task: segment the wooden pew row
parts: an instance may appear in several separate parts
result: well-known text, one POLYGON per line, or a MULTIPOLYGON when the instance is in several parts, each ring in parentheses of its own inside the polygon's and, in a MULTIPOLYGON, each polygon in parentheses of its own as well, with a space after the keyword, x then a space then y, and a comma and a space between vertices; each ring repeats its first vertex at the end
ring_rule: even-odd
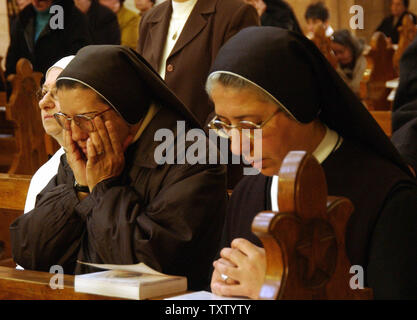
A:
POLYGON ((372 37, 370 44, 370 48, 369 52, 365 53, 368 63, 368 67, 365 72, 363 80, 361 84, 361 97, 369 110, 391 110, 391 103, 387 99, 390 93, 390 89, 386 87, 386 82, 395 79, 399 77, 399 66, 400 60, 405 51, 417 35, 417 28, 410 14, 403 17, 402 25, 399 29, 399 42, 397 47, 389 44, 385 35, 380 32, 376 32, 372 37))
POLYGON ((16 75, 9 76, 9 80, 12 84, 12 92, 9 101, 6 101, 5 108, 5 113, 0 111, 0 150, 2 150, 0 157, 0 171, 15 174, 28 174, 32 175, 40 166, 48 160, 48 153, 53 154, 58 148, 57 144, 51 143, 52 138, 46 136, 42 123, 36 92, 40 89, 40 80, 43 74, 33 71, 31 63, 26 59, 23 58, 18 61, 16 68, 16 75))
POLYGON ((313 156, 303 151, 293 151, 288 154, 282 163, 279 174, 278 191, 278 202, 279 212, 261 212, 255 218, 252 224, 252 230, 261 240, 266 251, 267 267, 265 281, 260 294, 262 299, 306 299, 310 300, 321 299, 327 300, 344 299, 372 299, 373 294, 371 289, 354 290, 349 285, 351 277, 350 270, 351 264, 346 254, 345 241, 346 226, 350 216, 354 209, 352 202, 348 198, 328 196, 326 179, 323 169, 313 156))
POLYGON ((0 300, 116 300, 116 298, 102 296, 75 292, 74 289, 74 276, 70 275, 64 275, 64 289, 52 289, 50 286, 51 277, 55 274, 44 272, 25 270, 17 270, 13 268, 1 267, 0 265, 0 300))
POLYGON ((23 213, 26 199, 26 195, 29 187, 31 176, 23 175, 17 175, 1 174, 0 172, 0 265, 5 266, 13 266, 15 265, 11 259, 11 250, 9 226, 15 219, 23 213))
POLYGON ((399 32, 399 37, 398 48, 395 53, 393 59, 393 65, 395 70, 399 73, 399 66, 400 60, 403 54, 407 48, 415 38, 417 34, 417 28, 414 23, 412 15, 406 14, 402 20, 402 25, 398 28, 399 32))
MULTIPOLYGON (((349 285, 350 277, 350 266, 345 249, 345 232, 348 219, 353 210, 353 205, 347 198, 328 197, 324 172, 314 157, 303 151, 292 152, 285 158, 280 173, 278 201, 281 212, 261 212, 255 218, 252 225, 252 230, 263 242, 267 257, 267 273, 266 280, 261 292, 261 297, 265 299, 369 299, 373 297, 370 289, 352 290, 349 285), (311 261, 327 269, 326 277, 318 279, 309 275, 307 264, 311 261), (322 259, 313 254, 318 250, 325 250, 326 254, 322 259)), ((49 284, 52 276, 50 273, 0 267, 0 299, 109 299, 105 297, 74 293, 74 276, 64 275, 64 290, 52 290, 49 284)), ((22 207, 22 201, 16 205, 12 205, 3 199, 2 204, 12 208, 22 207)), ((18 198, 23 192, 13 192, 18 198)))
POLYGON ((391 110, 391 104, 387 99, 390 91, 386 86, 386 82, 390 80, 395 79, 398 75, 393 66, 393 59, 395 51, 392 47, 388 47, 386 36, 381 32, 375 32, 371 39, 369 52, 365 54, 368 65, 361 83, 360 97, 364 100, 364 103, 369 110, 391 110))
POLYGON ((331 47, 331 40, 330 38, 326 36, 325 31, 326 33, 326 27, 324 24, 320 23, 316 25, 314 32, 313 38, 311 39, 332 66, 336 69, 338 64, 336 57, 331 47))
POLYGON ((19 215, 23 214, 27 193, 32 176, 26 175, 0 174, 0 300, 20 300, 24 299, 37 300, 81 300, 116 299, 107 297, 74 292, 74 276, 70 275, 64 275, 64 289, 52 289, 50 286, 50 280, 53 274, 45 272, 41 272, 26 270, 15 270, 15 264, 11 258, 11 252, 9 226, 19 215))

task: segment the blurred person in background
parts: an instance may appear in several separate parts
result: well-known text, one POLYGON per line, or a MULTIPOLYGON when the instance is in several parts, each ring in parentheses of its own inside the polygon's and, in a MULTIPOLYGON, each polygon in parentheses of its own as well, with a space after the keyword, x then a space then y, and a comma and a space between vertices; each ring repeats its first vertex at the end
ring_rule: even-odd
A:
POLYGON ((137 43, 138 39, 139 25, 140 19, 139 15, 124 6, 124 0, 99 0, 100 4, 107 7, 113 11, 117 16, 118 21, 121 35, 121 45, 125 45, 135 50, 137 43))
POLYGON ((357 96, 359 96, 360 84, 367 65, 367 61, 363 54, 363 43, 351 34, 348 30, 344 29, 335 32, 331 38, 332 40, 331 46, 338 62, 337 71, 342 78, 357 96))

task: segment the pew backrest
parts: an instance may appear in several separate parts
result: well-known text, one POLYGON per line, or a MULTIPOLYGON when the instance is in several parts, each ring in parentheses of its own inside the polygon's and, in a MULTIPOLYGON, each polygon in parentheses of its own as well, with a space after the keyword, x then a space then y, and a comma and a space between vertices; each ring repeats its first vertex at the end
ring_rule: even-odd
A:
POLYGON ((320 23, 315 28, 313 38, 311 39, 319 49, 321 52, 326 58, 331 65, 336 69, 338 63, 333 51, 331 47, 331 40, 330 38, 326 36, 326 29, 325 25, 320 23))
POLYGON ((381 32, 375 32, 371 39, 370 45, 371 49, 366 55, 368 66, 364 74, 363 80, 361 84, 361 97, 369 110, 391 110, 391 104, 387 99, 390 91, 386 86, 386 82, 396 78, 397 74, 394 68, 393 63, 394 49, 390 46, 388 44, 386 36, 381 32))
POLYGON ((414 22, 413 17, 409 14, 405 14, 402 20, 402 25, 398 28, 399 32, 399 39, 398 48, 395 53, 393 59, 393 64, 396 71, 399 72, 399 63, 402 56, 405 51, 414 39, 417 34, 417 28, 414 22))
POLYGON ((0 265, 5 265, 1 261, 7 259, 11 259, 11 251, 9 227, 14 220, 23 213, 28 189, 30 184, 31 176, 25 175, 1 174, 0 172, 0 265))
POLYGON ((11 157, 11 163, 7 172, 14 174, 28 174, 33 175, 40 166, 48 160, 48 156, 45 144, 45 132, 42 123, 38 102, 37 93, 40 87, 41 73, 33 72, 31 63, 26 59, 22 58, 17 63, 15 75, 10 75, 9 79, 12 85, 12 93, 9 100, 6 105, 6 120, 12 122, 14 127, 12 137, 5 138, 0 136, 0 149, 5 150, 7 154, 11 157))
POLYGON ((372 299, 372 289, 353 290, 350 286, 351 276, 350 272, 351 264, 346 254, 345 239, 346 226, 353 209, 353 204, 348 198, 328 196, 326 180, 323 169, 313 156, 303 151, 293 151, 288 154, 284 160, 279 171, 278 194, 278 202, 279 212, 261 212, 255 218, 252 225, 252 230, 261 240, 266 251, 267 267, 265 281, 260 293, 260 298, 266 299, 372 299))

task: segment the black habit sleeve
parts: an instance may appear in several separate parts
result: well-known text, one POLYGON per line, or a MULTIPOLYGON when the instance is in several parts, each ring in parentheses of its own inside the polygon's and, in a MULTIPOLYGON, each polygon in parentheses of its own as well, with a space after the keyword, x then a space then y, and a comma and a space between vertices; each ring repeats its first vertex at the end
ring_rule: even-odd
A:
MULTIPOLYGON (((223 224, 226 201, 224 167, 215 165, 174 165, 168 168, 163 184, 159 186, 159 192, 148 202, 138 193, 133 185, 121 184, 118 178, 102 181, 95 187, 90 195, 79 201, 72 187, 73 179, 69 166, 65 171, 62 159, 58 176, 51 181, 38 197, 35 209, 14 221, 10 228, 14 261, 25 268, 48 271, 51 266, 57 264, 63 266, 65 273, 81 273, 94 271, 76 264, 76 259, 96 263, 129 264, 143 262, 153 268, 168 274, 179 274, 189 276, 189 289, 201 289, 207 282, 209 277, 209 269, 217 249, 223 224)), ((148 183, 143 174, 134 185, 148 183)))
POLYGON ((410 164, 417 172, 417 37, 404 54, 400 62, 400 82, 395 99, 393 107, 392 120, 392 127, 393 131, 392 138, 393 143, 409 165, 410 164))
POLYGON ((417 299, 417 191, 416 187, 402 186, 394 190, 388 198, 380 215, 374 230, 371 242, 367 272, 368 285, 373 288, 374 299, 417 299))
POLYGON ((68 175, 68 170, 65 170, 61 162, 58 173, 48 184, 37 197, 36 205, 33 210, 21 216, 12 223, 10 227, 12 253, 14 261, 26 269, 30 269, 44 271, 48 271, 52 265, 61 265, 64 269, 65 273, 73 273, 75 267, 75 263, 85 226, 83 221, 79 215, 73 210, 79 202, 78 198, 72 186, 65 182, 72 180, 68 175))

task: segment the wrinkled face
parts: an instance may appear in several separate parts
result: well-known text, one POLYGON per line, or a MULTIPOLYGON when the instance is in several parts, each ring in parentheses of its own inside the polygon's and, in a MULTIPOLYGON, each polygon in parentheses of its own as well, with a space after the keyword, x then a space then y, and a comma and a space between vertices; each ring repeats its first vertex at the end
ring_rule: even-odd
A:
MULTIPOLYGON (((58 98, 60 102, 61 112, 65 114, 69 117, 79 114, 87 114, 91 116, 99 112, 104 111, 109 108, 109 105, 101 101, 97 95, 93 90, 81 88, 69 89, 62 88, 58 90, 58 98)), ((103 122, 110 120, 117 129, 118 136, 117 139, 122 145, 129 133, 129 126, 113 109, 98 116, 103 120, 103 122)), ((71 135, 72 139, 78 146, 85 156, 87 155, 87 140, 89 137, 89 133, 82 130, 76 125, 74 121, 71 121, 71 135)))
MULTIPOLYGON (((251 149, 256 143, 261 143, 262 147, 262 157, 254 159, 251 165, 261 171, 263 175, 270 176, 278 174, 282 161, 289 152, 295 150, 305 150, 309 151, 306 142, 310 136, 311 124, 301 124, 287 117, 284 112, 277 112, 267 123, 262 129, 261 141, 254 140, 251 144, 251 149)), ((215 105, 215 111, 219 119, 229 124, 235 125, 239 122, 244 120, 253 122, 259 124, 269 118, 277 109, 277 105, 271 102, 262 101, 256 93, 250 89, 237 89, 226 87, 218 83, 213 86, 211 93, 211 97, 215 105)), ((233 142, 235 135, 232 135, 231 151, 235 154, 242 154, 247 161, 253 156, 253 150, 245 149, 243 150, 233 142)))
POLYGON ((144 12, 152 8, 153 4, 150 0, 135 0, 135 4, 136 8, 142 12, 144 12))
POLYGON ((399 17, 406 11, 406 8, 404 4, 403 0, 392 0, 391 5, 391 12, 394 16, 399 17))
POLYGON ((115 13, 117 13, 118 12, 120 8, 120 4, 119 0, 99 0, 99 3, 104 6, 108 7, 110 9, 115 13))
POLYGON ((32 2, 32 4, 37 11, 44 11, 48 9, 52 4, 53 0, 31 0, 32 2))
POLYGON ((41 110, 41 114, 43 126, 47 134, 50 135, 56 139, 62 134, 62 129, 55 120, 53 114, 60 111, 60 109, 56 94, 55 82, 57 78, 62 71, 61 68, 54 67, 48 72, 44 83, 42 87, 42 98, 39 103, 39 106, 41 110))
POLYGON ((352 62, 353 58, 353 55, 349 47, 345 46, 342 45, 338 43, 332 42, 331 45, 331 47, 339 63, 339 64, 346 65, 352 62))

